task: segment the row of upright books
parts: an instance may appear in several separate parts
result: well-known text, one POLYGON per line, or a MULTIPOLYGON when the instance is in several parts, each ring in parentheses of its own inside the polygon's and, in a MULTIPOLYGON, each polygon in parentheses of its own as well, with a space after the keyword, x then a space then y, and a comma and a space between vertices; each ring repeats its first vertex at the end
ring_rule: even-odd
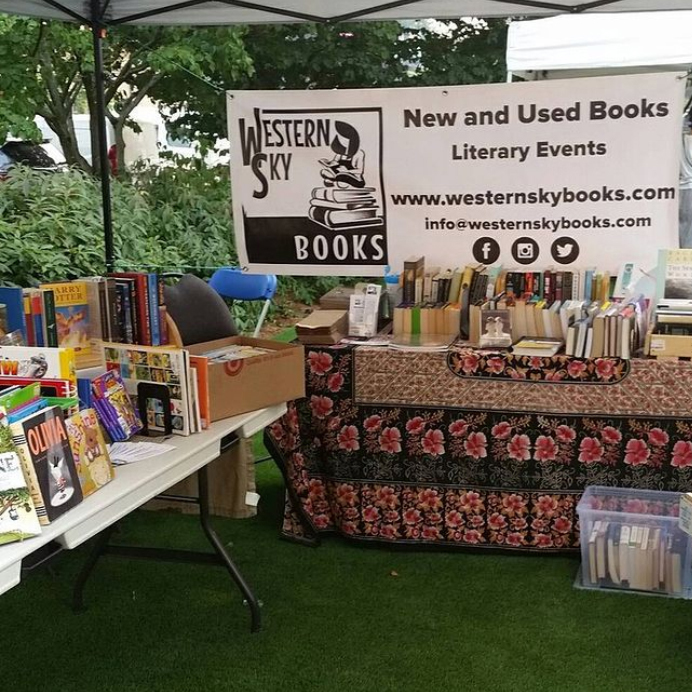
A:
POLYGON ((25 345, 45 347, 71 347, 80 359, 94 351, 95 342, 102 340, 112 342, 158 346, 168 344, 168 332, 166 324, 166 310, 163 299, 163 282, 156 273, 113 273, 105 277, 87 277, 71 281, 46 283, 34 288, 0 287, 0 302, 6 306, 5 332, 21 331, 25 345))
POLYGON ((565 343, 565 355, 589 358, 611 357, 632 358, 643 345, 647 327, 647 302, 642 295, 633 299, 621 302, 575 300, 551 301, 535 298, 530 300, 520 299, 514 300, 503 297, 486 300, 479 305, 470 305, 470 322, 469 339, 472 344, 479 344, 484 316, 490 312, 506 310, 513 342, 525 337, 559 339, 565 343))
MULTIPOLYGON (((424 256, 409 257, 404 263, 403 280, 403 303, 416 304, 426 302, 472 304, 482 299, 500 295, 521 299, 539 298, 549 302, 569 300, 599 301, 604 302, 612 296, 623 298, 626 292, 622 289, 623 275, 615 275, 592 268, 574 271, 548 269, 543 271, 524 272, 519 270, 505 269, 500 265, 487 266, 479 264, 468 264, 462 268, 442 270, 438 266, 426 267, 424 256)), ((622 266, 631 267, 631 262, 622 266)))
POLYGON ((648 591, 679 595, 683 594, 687 579, 684 570, 688 561, 689 537, 681 531, 669 531, 665 528, 652 524, 610 522, 606 520, 594 521, 589 534, 581 539, 588 542, 588 568, 584 574, 591 586, 648 591))

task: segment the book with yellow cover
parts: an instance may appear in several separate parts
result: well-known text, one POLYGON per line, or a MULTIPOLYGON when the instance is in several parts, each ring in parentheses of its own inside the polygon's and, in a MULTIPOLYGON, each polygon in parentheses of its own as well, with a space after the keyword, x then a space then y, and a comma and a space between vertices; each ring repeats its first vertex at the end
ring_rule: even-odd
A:
POLYGON ((85 409, 66 419, 65 424, 82 491, 84 497, 88 496, 113 479, 113 469, 108 451, 99 423, 96 413, 93 409, 85 409))
POLYGON ((57 334, 58 346, 74 348, 76 354, 80 356, 90 353, 91 349, 89 337, 89 300, 86 282, 82 281, 65 282, 42 284, 40 288, 52 290, 54 299, 55 321, 57 328, 57 334))

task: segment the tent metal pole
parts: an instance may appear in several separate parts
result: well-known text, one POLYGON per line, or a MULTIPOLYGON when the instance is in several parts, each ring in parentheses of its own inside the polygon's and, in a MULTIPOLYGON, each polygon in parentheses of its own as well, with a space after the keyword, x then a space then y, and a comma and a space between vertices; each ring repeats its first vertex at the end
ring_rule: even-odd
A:
POLYGON ((110 173, 108 155, 108 144, 106 124, 106 112, 102 42, 105 31, 100 16, 100 0, 91 0, 91 24, 93 39, 94 73, 96 115, 95 120, 98 148, 99 171, 101 186, 105 249, 105 257, 106 271, 111 273, 114 269, 114 253, 110 173))

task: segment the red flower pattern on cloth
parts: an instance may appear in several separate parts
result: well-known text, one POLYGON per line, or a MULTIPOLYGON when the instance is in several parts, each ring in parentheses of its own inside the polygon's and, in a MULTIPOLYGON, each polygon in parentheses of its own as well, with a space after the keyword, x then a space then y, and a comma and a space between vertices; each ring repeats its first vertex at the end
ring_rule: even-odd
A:
POLYGON ((692 466, 692 442, 680 440, 676 442, 673 448, 673 455, 671 463, 672 467, 683 468, 692 466))
POLYGON ((557 438, 560 442, 566 443, 574 441, 576 438, 576 431, 569 426, 563 424, 558 426, 556 430, 556 434, 557 438))
POLYGON ((426 431, 422 441, 422 446, 425 453, 438 456, 444 454, 445 450, 444 444, 444 436, 441 430, 433 429, 426 431))
POLYGON ((344 383, 344 376, 340 373, 334 373, 329 375, 327 379, 327 387, 331 392, 336 393, 340 391, 344 383))
POLYGON ((416 416, 416 417, 409 419, 406 424, 406 431, 411 434, 416 435, 421 435, 425 427, 425 421, 421 416, 416 416))
POLYGON ((597 438, 587 437, 581 441, 579 449, 580 453, 578 458, 580 462, 589 464, 597 462, 602 459, 603 452, 603 448, 600 441, 597 438))
POLYGON ((632 439, 627 442, 625 458, 624 460, 626 464, 630 464, 634 466, 646 464, 651 453, 647 443, 640 439, 632 439))
POLYGON ((333 368, 333 359, 331 355, 323 351, 316 352, 311 350, 308 354, 308 361, 311 372, 317 375, 324 375, 333 368))
POLYGON ((587 367, 585 362, 578 360, 571 360, 567 367, 567 371, 570 377, 575 378, 581 377, 584 372, 586 372, 587 367))
POLYGON ((503 359, 499 357, 489 357, 486 362, 486 370, 492 374, 499 374, 503 371, 505 367, 505 363, 503 359))
POLYGON ((552 461, 556 459, 557 453, 557 445, 555 441, 552 437, 541 435, 536 439, 534 454, 534 459, 541 461, 552 461))
POLYGON ((437 490, 431 489, 425 489, 418 494, 418 502, 421 509, 426 510, 436 510, 442 506, 442 501, 437 490))
POLYGON ((520 461, 525 461, 531 459, 530 446, 530 440, 527 434, 515 434, 507 445, 508 454, 510 458, 520 461))
POLYGON ((387 427, 382 432, 379 437, 380 449, 385 452, 392 453, 399 453, 402 451, 401 440, 401 433, 397 428, 387 427))
POLYGON ((604 443, 609 444, 615 444, 619 443, 622 439, 622 435, 620 431, 615 428, 611 426, 605 426, 601 432, 601 438, 604 443))
POLYGON ((464 373, 468 374, 476 372, 480 361, 479 356, 473 353, 469 353, 462 357, 462 369, 464 373))
POLYGON ((603 380, 607 380, 613 377, 615 373, 615 365, 614 361, 607 359, 596 359, 595 363, 597 376, 603 380))
POLYGON ((356 494, 354 490, 354 486, 352 484, 342 483, 337 488, 337 502, 342 505, 354 506, 356 499, 356 494))
POLYGON ((664 431, 658 427, 654 427, 649 430, 648 435, 648 440, 651 445, 655 447, 662 447, 668 444, 670 439, 668 433, 664 431))
POLYGON ((324 396, 312 395, 310 405, 314 415, 318 418, 323 419, 331 413, 333 408, 333 401, 331 398, 324 396))
POLYGON ((339 448, 348 451, 356 451, 360 449, 358 428, 353 425, 344 425, 341 429, 337 437, 339 448))
POLYGON ((373 431, 379 429, 382 423, 382 419, 379 415, 373 414, 365 419, 363 425, 366 431, 373 431))
POLYGON ((464 450, 468 456, 478 459, 487 457, 487 439, 484 433, 480 432, 471 432, 464 443, 464 450))
POLYGON ((508 439, 511 433, 512 429, 511 425, 504 421, 503 421, 493 426, 491 430, 491 435, 496 439, 501 440, 508 439))
POLYGON ((463 437, 468 430, 469 426, 467 422, 463 419, 458 419, 450 424, 448 428, 449 433, 454 437, 463 437))
POLYGON ((482 510, 483 506, 479 492, 470 491, 462 494, 460 497, 460 504, 463 509, 468 512, 473 512, 482 510))

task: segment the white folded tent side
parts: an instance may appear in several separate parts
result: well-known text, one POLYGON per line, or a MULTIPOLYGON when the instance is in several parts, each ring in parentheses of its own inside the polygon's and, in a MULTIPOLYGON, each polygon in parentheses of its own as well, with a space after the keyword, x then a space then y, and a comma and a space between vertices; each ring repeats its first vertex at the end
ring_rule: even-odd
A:
POLYGON ((509 25, 506 55, 508 82, 514 77, 529 80, 668 71, 687 71, 692 65, 692 11, 671 11, 667 12, 651 12, 562 15, 543 19, 513 22, 509 25))

